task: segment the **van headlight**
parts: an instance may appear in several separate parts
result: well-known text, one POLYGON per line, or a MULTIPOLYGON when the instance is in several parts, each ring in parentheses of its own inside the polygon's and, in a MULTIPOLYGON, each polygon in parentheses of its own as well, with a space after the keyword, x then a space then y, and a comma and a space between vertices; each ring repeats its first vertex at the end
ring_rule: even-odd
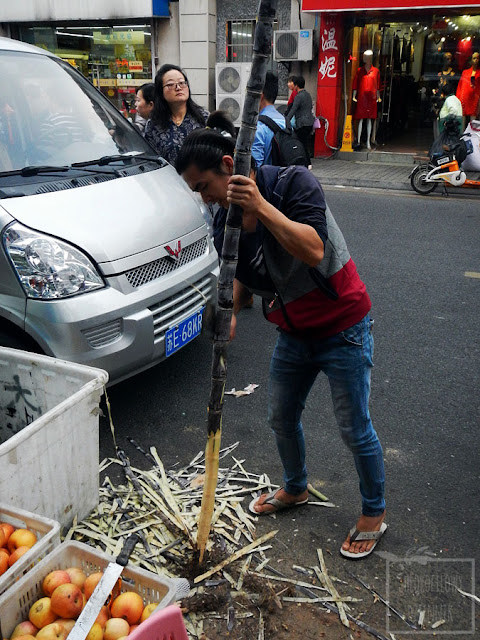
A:
POLYGON ((63 241, 36 231, 31 230, 17 223, 13 223, 3 232, 3 242, 7 253, 12 263, 27 296, 31 298, 48 300, 62 298, 87 292, 104 287, 104 282, 89 258, 76 248, 63 241))

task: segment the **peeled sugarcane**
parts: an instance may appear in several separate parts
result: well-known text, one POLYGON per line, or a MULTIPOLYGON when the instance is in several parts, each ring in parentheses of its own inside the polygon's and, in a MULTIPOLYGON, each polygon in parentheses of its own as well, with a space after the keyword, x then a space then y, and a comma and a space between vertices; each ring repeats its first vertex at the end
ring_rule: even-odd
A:
MULTIPOLYGON (((197 546, 199 553, 199 562, 202 563, 209 535, 215 500, 215 492, 217 484, 222 421, 222 414, 227 368, 226 349, 229 341, 233 304, 233 285, 238 259, 238 246, 242 222, 242 207, 230 204, 227 217, 218 285, 218 303, 215 319, 214 344, 213 343, 211 389, 208 408, 208 435, 205 453, 205 479, 198 525, 197 546)), ((254 42, 251 73, 247 86, 241 125, 236 145, 233 171, 234 175, 250 176, 251 160, 251 150, 255 134, 261 93, 264 85, 268 62, 270 58, 273 33, 273 21, 275 16, 278 0, 260 0, 254 42)))

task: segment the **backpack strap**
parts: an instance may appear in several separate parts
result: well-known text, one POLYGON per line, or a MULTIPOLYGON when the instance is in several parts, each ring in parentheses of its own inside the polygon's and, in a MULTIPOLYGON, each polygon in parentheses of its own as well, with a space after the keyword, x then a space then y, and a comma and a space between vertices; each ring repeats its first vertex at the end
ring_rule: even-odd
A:
POLYGON ((258 115, 258 121, 262 122, 264 124, 269 128, 275 133, 284 132, 289 132, 289 129, 284 129, 277 124, 273 119, 269 117, 264 115, 260 115, 259 117, 258 115))

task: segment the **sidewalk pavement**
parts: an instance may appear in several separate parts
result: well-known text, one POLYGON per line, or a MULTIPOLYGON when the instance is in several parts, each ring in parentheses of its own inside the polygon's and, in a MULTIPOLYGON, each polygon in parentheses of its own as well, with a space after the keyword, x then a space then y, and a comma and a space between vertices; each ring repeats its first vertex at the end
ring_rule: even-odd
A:
POLYGON ((337 185, 394 190, 411 190, 409 176, 414 166, 412 157, 410 163, 392 163, 356 160, 346 160, 333 157, 324 159, 318 158, 312 160, 312 171, 322 185, 337 185))

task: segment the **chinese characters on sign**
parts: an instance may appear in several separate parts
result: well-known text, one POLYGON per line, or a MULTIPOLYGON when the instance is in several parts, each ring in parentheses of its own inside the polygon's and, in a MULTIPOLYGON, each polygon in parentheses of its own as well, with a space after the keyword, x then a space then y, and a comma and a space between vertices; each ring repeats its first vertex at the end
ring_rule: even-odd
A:
POLYGON ((321 37, 321 52, 319 72, 323 80, 325 77, 332 78, 337 78, 337 65, 338 50, 336 42, 336 29, 334 26, 329 28, 324 28, 321 37), (326 55, 325 52, 331 52, 336 51, 337 55, 326 55))

